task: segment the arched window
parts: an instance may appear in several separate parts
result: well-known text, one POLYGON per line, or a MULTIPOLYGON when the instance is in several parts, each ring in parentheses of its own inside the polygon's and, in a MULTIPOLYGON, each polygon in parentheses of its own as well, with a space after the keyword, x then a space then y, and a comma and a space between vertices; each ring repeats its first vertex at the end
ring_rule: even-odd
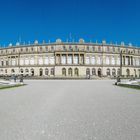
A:
POLYGON ((86 75, 89 76, 90 74, 90 69, 88 67, 86 70, 86 75))
POLYGON ((98 76, 101 77, 102 73, 101 68, 99 68, 98 71, 98 76))
POLYGON ((116 76, 116 70, 114 69, 112 69, 112 75, 115 76, 116 76))
POLYGON ((45 70, 45 75, 49 75, 49 71, 47 67, 45 70))
POLYGON ((72 76, 72 68, 69 68, 68 71, 68 75, 71 76, 72 76))
POLYGON ((108 68, 106 72, 107 76, 110 76, 110 69, 108 68))
POLYGON ((54 68, 51 68, 51 75, 52 75, 56 74, 54 72, 54 68))
POLYGON ((92 75, 96 75, 96 69, 94 68, 92 68, 92 75))
POLYGON ((65 76, 66 76, 66 68, 63 68, 62 71, 62 75, 65 76))
POLYGON ((75 74, 75 76, 79 76, 79 72, 78 68, 75 68, 74 72, 75 74))
POLYGON ((43 76, 43 69, 41 67, 39 71, 39 76, 43 76))

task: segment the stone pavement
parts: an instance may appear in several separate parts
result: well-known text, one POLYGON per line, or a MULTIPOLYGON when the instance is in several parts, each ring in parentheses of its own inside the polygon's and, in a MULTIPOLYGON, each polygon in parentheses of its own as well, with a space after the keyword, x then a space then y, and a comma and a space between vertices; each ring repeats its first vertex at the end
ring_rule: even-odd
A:
POLYGON ((0 90, 0 140, 140 140, 140 91, 138 90, 118 87, 111 84, 115 81, 109 80, 53 80, 45 80, 47 81, 39 80, 29 80, 24 82, 29 85, 21 87, 12 89, 0 90))

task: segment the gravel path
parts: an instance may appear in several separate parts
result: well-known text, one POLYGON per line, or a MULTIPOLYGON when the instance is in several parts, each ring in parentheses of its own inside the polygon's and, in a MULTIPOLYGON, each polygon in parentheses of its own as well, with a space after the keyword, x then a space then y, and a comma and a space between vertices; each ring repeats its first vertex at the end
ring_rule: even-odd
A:
POLYGON ((36 81, 25 81, 29 85, 21 87, 12 89, 0 90, 0 140, 140 140, 140 90, 130 89, 118 87, 112 85, 113 81, 109 80, 91 80, 93 81, 87 80, 79 80, 73 81, 63 80, 51 80, 45 81, 40 80, 36 81))

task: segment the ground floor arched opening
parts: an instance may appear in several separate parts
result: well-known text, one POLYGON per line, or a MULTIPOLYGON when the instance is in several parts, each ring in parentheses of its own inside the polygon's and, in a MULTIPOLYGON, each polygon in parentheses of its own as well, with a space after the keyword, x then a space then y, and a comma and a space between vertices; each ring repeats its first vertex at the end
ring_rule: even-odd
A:
POLYGON ((77 68, 75 68, 74 71, 75 76, 79 76, 79 69, 77 68))
POLYGON ((72 76, 72 68, 69 68, 68 71, 68 75, 71 76, 72 76))
POLYGON ((62 71, 62 76, 66 76, 66 68, 63 68, 62 71))
POLYGON ((39 76, 43 76, 43 69, 40 69, 39 72, 39 76))
POLYGON ((34 69, 31 69, 31 76, 34 76, 34 69))
POLYGON ((126 76, 129 77, 130 75, 130 70, 128 69, 126 69, 126 76))
POLYGON ((98 76, 101 77, 102 73, 101 69, 99 67, 98 72, 98 76))

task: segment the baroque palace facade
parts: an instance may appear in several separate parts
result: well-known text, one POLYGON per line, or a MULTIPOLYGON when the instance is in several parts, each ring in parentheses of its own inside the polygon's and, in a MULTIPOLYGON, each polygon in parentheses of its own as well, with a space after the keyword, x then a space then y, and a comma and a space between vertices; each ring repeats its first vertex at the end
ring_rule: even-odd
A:
POLYGON ((79 40, 79 42, 62 42, 59 38, 53 43, 45 43, 39 44, 37 40, 32 44, 25 45, 21 45, 17 42, 16 46, 12 46, 10 43, 9 46, 4 48, 0 48, 0 76, 4 76, 19 75, 35 77, 40 77, 53 78, 51 77, 60 78, 84 78, 88 77, 92 78, 97 77, 115 77, 119 76, 126 77, 140 77, 140 48, 133 47, 131 43, 127 46, 122 42, 120 45, 108 44, 104 41, 101 43, 87 43, 82 39, 79 40))

